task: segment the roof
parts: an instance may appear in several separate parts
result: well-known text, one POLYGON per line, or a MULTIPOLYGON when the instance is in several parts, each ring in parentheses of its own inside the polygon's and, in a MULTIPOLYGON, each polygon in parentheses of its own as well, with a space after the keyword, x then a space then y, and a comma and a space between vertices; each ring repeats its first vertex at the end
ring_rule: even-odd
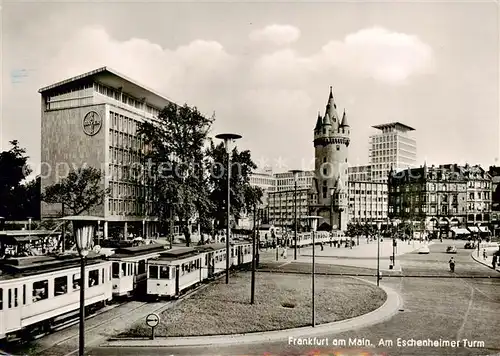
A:
POLYGON ((64 80, 42 88, 38 92, 42 94, 61 87, 69 87, 73 86, 77 83, 83 82, 94 81, 98 82, 106 86, 117 89, 122 88, 123 92, 139 99, 141 98, 145 98, 147 102, 160 109, 162 109, 170 103, 176 104, 174 101, 135 81, 109 67, 102 67, 92 71, 64 80))
POLYGON ((182 247, 180 248, 174 248, 165 252, 161 253, 157 260, 155 261, 170 261, 182 259, 197 255, 198 255, 199 251, 193 248, 189 247, 182 247))
POLYGON ((165 245, 153 243, 154 244, 142 245, 138 246, 128 247, 117 248, 115 251, 115 255, 124 255, 129 256, 142 255, 157 252, 161 252, 165 251, 165 245))
MULTIPOLYGON (((0 260, 0 270, 7 275, 2 275, 1 279, 9 278, 13 276, 23 276, 55 271, 72 267, 80 266, 81 258, 76 254, 64 254, 66 255, 46 256, 35 256, 11 258, 0 260)), ((86 258, 86 264, 89 265, 100 262, 104 260, 104 256, 95 253, 91 251, 86 258)))
POLYGON ((411 127, 406 125, 399 122, 391 122, 393 123, 389 123, 372 126, 374 128, 382 130, 388 128, 397 128, 402 130, 403 131, 414 131, 415 129, 411 127))
POLYGON ((10 245, 16 245, 20 243, 25 243, 31 241, 38 241, 41 237, 45 237, 51 235, 52 233, 51 231, 43 230, 11 230, 9 231, 0 231, 0 242, 10 245))
POLYGON ((196 250, 204 252, 205 251, 213 251, 222 250, 226 248, 226 245, 221 243, 216 243, 218 244, 211 244, 195 246, 195 248, 196 250))

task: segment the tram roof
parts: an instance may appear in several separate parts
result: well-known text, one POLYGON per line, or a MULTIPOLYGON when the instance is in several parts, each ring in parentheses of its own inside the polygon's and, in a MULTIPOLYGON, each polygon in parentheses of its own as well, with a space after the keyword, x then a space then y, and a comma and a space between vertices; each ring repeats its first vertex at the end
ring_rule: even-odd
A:
POLYGON ((116 255, 125 256, 137 256, 144 255, 149 253, 165 251, 165 246, 161 244, 158 244, 154 243, 152 244, 144 245, 129 247, 119 248, 115 249, 114 253, 115 251, 114 257, 116 257, 116 255))
POLYGON ((25 243, 31 241, 36 241, 43 237, 51 236, 52 232, 47 230, 34 230, 30 231, 24 230, 9 230, 5 231, 0 231, 0 242, 10 245, 16 245, 21 243, 25 243))
POLYGON ((226 248, 226 245, 221 243, 216 243, 218 244, 211 244, 195 246, 195 249, 201 251, 211 251, 222 250, 226 248))
MULTIPOLYGON (((34 256, 10 258, 0 260, 0 270, 2 273, 0 276, 0 280, 39 274, 46 272, 51 272, 72 267, 79 266, 81 261, 80 257, 76 254, 64 254, 66 255, 46 256, 34 256)), ((105 259, 104 256, 91 251, 86 258, 86 264, 91 265, 99 262, 105 259)))

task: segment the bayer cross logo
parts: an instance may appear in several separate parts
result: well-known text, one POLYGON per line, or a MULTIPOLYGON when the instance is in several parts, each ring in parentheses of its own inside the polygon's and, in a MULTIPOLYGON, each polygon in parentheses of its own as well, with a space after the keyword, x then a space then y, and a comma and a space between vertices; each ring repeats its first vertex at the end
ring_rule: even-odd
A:
POLYGON ((102 120, 98 113, 94 111, 91 111, 87 113, 83 119, 83 129, 86 135, 92 136, 96 134, 100 131, 102 124, 102 120))

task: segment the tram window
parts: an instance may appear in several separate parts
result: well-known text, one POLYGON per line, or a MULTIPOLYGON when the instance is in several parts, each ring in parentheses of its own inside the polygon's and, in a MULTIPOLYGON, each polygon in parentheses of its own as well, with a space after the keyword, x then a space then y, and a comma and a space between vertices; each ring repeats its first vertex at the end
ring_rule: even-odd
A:
POLYGON ((15 288, 14 291, 14 307, 18 307, 18 288, 15 288))
POLYGON ((112 267, 112 278, 119 278, 120 276, 120 270, 119 263, 117 262, 113 262, 112 267))
POLYGON ((130 264, 127 264, 128 268, 128 274, 127 274, 128 276, 132 275, 132 264, 128 263, 130 264))
POLYGON ((33 298, 33 302, 35 302, 49 298, 48 297, 48 280, 44 280, 42 281, 38 281, 33 283, 33 295, 32 293, 33 298))
POLYGON ((154 279, 158 279, 158 266, 149 266, 149 278, 154 279))
MULTIPOLYGON (((26 303, 26 285, 23 285, 23 305, 27 304, 26 303)), ((1 290, 0 293, 1 295, 1 290)), ((0 309, 1 311, 1 307, 0 309)))
POLYGON ((91 287, 99 285, 99 270, 97 269, 95 270, 93 270, 89 271, 88 278, 88 286, 91 287))
POLYGON ((9 309, 12 308, 12 290, 10 289, 8 289, 8 307, 9 309))
POLYGON ((101 279, 101 283, 103 283, 104 285, 105 281, 105 270, 103 267, 102 271, 102 275, 101 273, 102 278, 101 279))
POLYGON ((140 260, 138 264, 138 274, 142 274, 145 273, 146 269, 146 265, 145 260, 140 260))
POLYGON ((68 289, 68 285, 67 276, 63 276, 55 278, 54 283, 54 296, 63 295, 61 294, 66 294, 68 289))
POLYGON ((78 278, 78 275, 76 274, 74 274, 73 277, 73 290, 79 290, 80 288, 80 280, 82 279, 78 278))
POLYGON ((160 269, 160 279, 169 279, 169 266, 161 266, 160 269))
POLYGON ((208 262, 208 254, 206 254, 204 260, 204 265, 206 266, 208 262))
POLYGON ((0 288, 0 310, 3 310, 3 288, 0 288))
POLYGON ((126 263, 122 263, 122 276, 126 276, 127 275, 126 271, 127 273, 127 265, 126 263))

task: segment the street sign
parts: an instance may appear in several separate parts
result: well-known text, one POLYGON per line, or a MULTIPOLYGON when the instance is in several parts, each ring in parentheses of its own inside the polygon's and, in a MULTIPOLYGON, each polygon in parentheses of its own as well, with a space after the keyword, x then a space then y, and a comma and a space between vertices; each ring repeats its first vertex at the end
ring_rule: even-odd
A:
POLYGON ((156 313, 152 313, 148 315, 146 319, 146 324, 151 327, 153 328, 157 326, 158 325, 160 321, 160 317, 156 313))

